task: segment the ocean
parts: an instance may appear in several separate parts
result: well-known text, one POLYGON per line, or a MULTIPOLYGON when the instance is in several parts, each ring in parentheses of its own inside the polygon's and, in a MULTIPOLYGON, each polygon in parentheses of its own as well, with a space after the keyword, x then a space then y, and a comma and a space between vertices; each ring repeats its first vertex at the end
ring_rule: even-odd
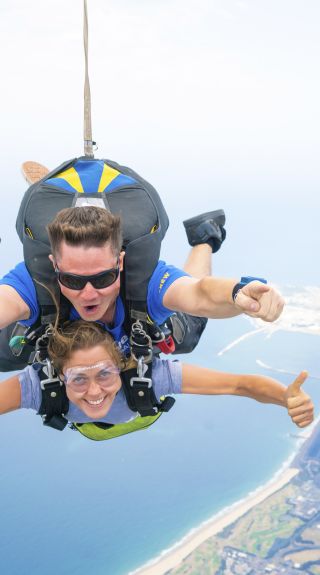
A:
MULTIPOLYGON (((262 405, 245 398, 178 396, 174 408, 149 430, 106 442, 92 442, 69 430, 58 432, 43 427, 40 419, 33 412, 21 411, 0 417, 1 451, 0 487, 1 493, 0 556, 0 572, 12 575, 23 573, 73 575, 126 575, 170 547, 194 528, 225 507, 242 498, 271 478, 300 443, 297 438, 299 431, 290 421, 284 409, 277 406, 262 405)), ((309 379, 305 386, 314 399, 319 413, 320 390, 317 367, 318 336, 277 330, 271 337, 259 332, 218 356, 220 350, 254 327, 245 317, 231 320, 211 321, 192 361, 220 370, 276 375, 261 364, 294 372, 307 368, 314 377, 309 379)), ((283 372, 279 378, 287 384, 293 377, 283 372)))

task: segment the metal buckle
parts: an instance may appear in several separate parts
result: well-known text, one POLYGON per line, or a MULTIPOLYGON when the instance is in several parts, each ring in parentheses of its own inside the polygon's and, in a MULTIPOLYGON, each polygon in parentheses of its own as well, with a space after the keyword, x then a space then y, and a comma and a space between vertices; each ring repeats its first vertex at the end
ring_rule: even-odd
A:
MULTIPOLYGON (((53 329, 51 325, 49 325, 46 329, 44 333, 36 340, 34 355, 33 361, 38 362, 42 364, 44 364, 46 361, 48 366, 48 362, 47 358, 43 358, 43 353, 46 352, 48 344, 49 337, 53 334, 53 329)), ((50 366, 50 374, 52 368, 50 366)))
POLYGON ((144 364, 144 359, 145 358, 141 357, 138 359, 137 372, 137 376, 131 378, 130 381, 130 386, 133 387, 134 383, 137 382, 143 383, 147 384, 148 388, 152 388, 152 382, 151 378, 145 378, 144 375, 147 368, 144 364))
POLYGON ((142 359, 147 363, 151 361, 153 356, 152 349, 152 341, 150 337, 146 332, 143 327, 142 323, 138 320, 132 325, 131 332, 130 341, 131 349, 134 345, 137 348, 141 347, 145 347, 147 346, 149 350, 147 355, 143 357, 137 357, 132 349, 131 350, 133 359, 137 361, 139 366, 139 360, 142 359), (145 343, 141 344, 136 341, 134 337, 138 335, 146 339, 145 343))
MULTIPOLYGON (((151 349, 148 353, 148 355, 144 356, 144 358, 147 363, 151 361, 152 359, 153 353, 151 349)), ((132 350, 132 356, 135 361, 137 361, 141 358, 137 358, 134 352, 132 350)))
POLYGON ((152 387, 152 380, 149 378, 132 377, 130 380, 130 386, 133 387, 135 383, 144 383, 148 384, 147 387, 150 388, 152 387))
POLYGON ((47 357, 45 361, 41 363, 47 368, 47 372, 48 378, 43 380, 41 380, 40 385, 42 390, 45 390, 47 384, 59 382, 59 383, 62 387, 63 383, 56 375, 55 377, 54 369, 49 359, 47 357))

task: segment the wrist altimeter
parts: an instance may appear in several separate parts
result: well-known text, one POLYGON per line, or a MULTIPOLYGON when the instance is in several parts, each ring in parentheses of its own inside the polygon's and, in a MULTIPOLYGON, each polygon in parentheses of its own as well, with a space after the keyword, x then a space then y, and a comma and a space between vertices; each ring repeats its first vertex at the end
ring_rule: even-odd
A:
POLYGON ((251 276, 242 276, 240 280, 234 287, 232 291, 232 298, 234 302, 235 302, 240 290, 245 286, 250 283, 254 281, 258 281, 267 284, 267 280, 263 278, 259 277, 251 276))

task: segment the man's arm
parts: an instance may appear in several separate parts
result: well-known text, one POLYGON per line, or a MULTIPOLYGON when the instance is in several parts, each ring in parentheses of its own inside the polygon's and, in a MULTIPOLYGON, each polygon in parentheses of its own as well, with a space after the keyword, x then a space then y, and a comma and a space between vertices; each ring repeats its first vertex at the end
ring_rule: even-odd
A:
POLYGON ((270 403, 282 406, 288 408, 288 413, 294 423, 300 427, 304 427, 310 424, 313 420, 313 404, 309 396, 301 390, 301 386, 307 378, 307 372, 301 372, 294 382, 287 387, 276 380, 272 378, 260 375, 241 375, 226 373, 187 364, 182 364, 182 393, 205 395, 235 395, 247 397, 263 403, 270 403))
POLYGON ((0 414, 2 414, 15 410, 19 409, 21 405, 21 390, 18 376, 13 376, 0 383, 0 414))
POLYGON ((205 277, 199 280, 189 277, 180 277, 171 284, 166 291, 163 298, 163 305, 174 311, 180 311, 195 315, 211 318, 228 318, 244 313, 253 317, 257 317, 269 322, 274 321, 279 317, 283 309, 284 301, 281 295, 271 286, 258 281, 253 281, 240 289, 234 302, 232 298, 232 290, 238 282, 234 279, 227 279, 211 277, 205 277))
POLYGON ((28 306, 15 289, 10 286, 4 285, 0 285, 0 329, 2 329, 14 322, 28 319, 30 315, 30 311, 28 306))

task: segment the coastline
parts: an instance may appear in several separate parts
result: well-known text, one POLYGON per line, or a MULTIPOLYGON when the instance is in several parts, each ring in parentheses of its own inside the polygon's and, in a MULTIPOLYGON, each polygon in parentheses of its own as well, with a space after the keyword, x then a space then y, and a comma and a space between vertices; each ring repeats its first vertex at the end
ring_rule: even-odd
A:
MULTIPOLYGON (((283 464, 273 477, 267 482, 234 503, 222 509, 209 519, 191 530, 182 538, 137 569, 130 571, 128 575, 165 575, 170 571, 175 568, 198 547, 207 540, 220 533, 228 526, 235 522, 260 503, 284 487, 301 471, 293 466, 294 460, 300 449, 301 445, 283 464)), ((306 288, 298 293, 291 295, 288 299, 287 307, 281 318, 274 324, 265 326, 261 320, 250 319, 253 329, 243 334, 228 344, 217 353, 218 356, 224 355, 243 341, 256 335, 264 333, 270 338, 276 331, 295 332, 305 334, 320 335, 320 308, 315 305, 311 306, 310 313, 306 319, 305 290, 310 292, 311 288, 306 288), (315 308, 318 312, 316 319, 314 316, 315 308)), ((264 363, 260 360, 256 360, 261 367, 270 371, 285 373, 291 373, 286 370, 278 369, 264 363)), ((319 416, 309 428, 307 437, 300 435, 300 439, 307 440, 320 420, 319 416)), ((316 302, 320 290, 318 287, 314 296, 316 302)), ((292 372, 295 377, 297 373, 292 372)))
POLYGON ((288 483, 299 473, 299 469, 288 466, 267 483, 250 494, 246 498, 241 500, 226 508, 201 525, 197 528, 193 530, 171 548, 165 551, 154 560, 135 570, 130 572, 129 575, 164 575, 170 570, 176 567, 192 552, 209 538, 220 533, 223 529, 237 520, 255 506, 269 497, 269 496, 278 491, 288 483))

